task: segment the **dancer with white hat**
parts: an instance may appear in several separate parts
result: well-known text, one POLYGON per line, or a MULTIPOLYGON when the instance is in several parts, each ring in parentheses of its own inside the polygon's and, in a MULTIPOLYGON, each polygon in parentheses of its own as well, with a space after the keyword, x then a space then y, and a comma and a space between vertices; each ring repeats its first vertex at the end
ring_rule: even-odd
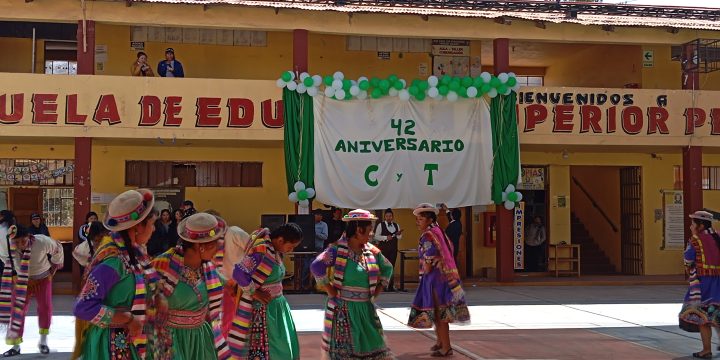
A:
POLYGON ((421 278, 411 310, 408 322, 409 326, 422 329, 435 327, 437 342, 431 349, 431 357, 445 357, 453 355, 449 332, 449 323, 469 323, 470 315, 465 300, 465 296, 453 255, 453 245, 437 223, 438 208, 428 203, 423 203, 414 209, 413 213, 416 217, 416 224, 423 233, 419 241, 418 253, 421 265, 419 269, 421 278))
POLYGON ((378 219, 366 210, 358 209, 350 212, 342 220, 348 223, 345 235, 319 255, 311 266, 311 270, 318 284, 324 287, 328 295, 325 314, 325 326, 322 338, 323 357, 334 360, 355 359, 371 359, 375 360, 394 359, 385 341, 382 326, 373 303, 387 285, 392 275, 393 266, 382 254, 378 248, 369 243, 373 235, 373 223, 378 219), (328 279, 328 268, 334 269, 334 279, 328 279))

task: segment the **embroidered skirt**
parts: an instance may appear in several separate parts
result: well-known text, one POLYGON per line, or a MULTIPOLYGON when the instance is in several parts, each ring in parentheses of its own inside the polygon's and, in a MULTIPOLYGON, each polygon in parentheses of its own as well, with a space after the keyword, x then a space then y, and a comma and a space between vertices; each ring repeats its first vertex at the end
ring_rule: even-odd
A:
POLYGON ((381 324, 373 303, 369 301, 369 294, 366 288, 364 293, 346 288, 341 291, 333 322, 329 353, 324 355, 332 360, 378 360, 395 359, 386 344, 381 324))

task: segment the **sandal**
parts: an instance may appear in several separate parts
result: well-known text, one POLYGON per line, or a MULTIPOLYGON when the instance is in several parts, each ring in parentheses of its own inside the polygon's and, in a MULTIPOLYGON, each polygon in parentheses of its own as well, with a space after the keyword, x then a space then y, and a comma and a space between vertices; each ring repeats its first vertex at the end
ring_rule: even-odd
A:
POLYGON ((46 355, 50 353, 50 350, 48 346, 46 345, 39 345, 39 349, 41 353, 46 355))
POLYGON ((13 348, 12 348, 1 355, 4 357, 11 357, 15 356, 20 355, 20 351, 13 348))
POLYGON ((433 345, 430 349, 430 351, 437 351, 442 349, 442 346, 438 344, 433 345))
POLYGON ((442 353, 441 350, 437 350, 431 353, 431 356, 434 357, 446 357, 453 356, 453 352, 452 348, 447 351, 448 352, 442 353))
POLYGON ((706 359, 711 359, 713 358, 713 354, 710 352, 703 354, 700 353, 702 352, 696 352, 692 354, 693 358, 706 359))

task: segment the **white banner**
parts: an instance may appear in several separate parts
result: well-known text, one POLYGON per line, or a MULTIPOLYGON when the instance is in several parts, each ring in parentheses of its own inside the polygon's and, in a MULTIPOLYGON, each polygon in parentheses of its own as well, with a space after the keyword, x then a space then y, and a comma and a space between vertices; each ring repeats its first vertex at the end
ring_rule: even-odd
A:
POLYGON ((484 99, 463 99, 456 102, 428 100, 422 102, 404 101, 394 98, 371 100, 336 101, 321 96, 314 98, 315 127, 314 134, 316 200, 321 203, 344 208, 382 209, 387 208, 413 208, 421 202, 444 203, 451 207, 491 204, 492 154, 492 141, 489 106, 484 99))

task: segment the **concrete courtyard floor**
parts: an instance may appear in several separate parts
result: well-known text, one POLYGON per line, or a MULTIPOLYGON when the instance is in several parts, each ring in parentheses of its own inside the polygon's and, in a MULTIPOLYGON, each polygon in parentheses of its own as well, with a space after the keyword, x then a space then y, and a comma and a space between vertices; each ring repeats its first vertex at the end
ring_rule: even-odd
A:
MULTIPOLYGON (((677 327, 677 316, 686 287, 681 285, 654 285, 650 286, 544 286, 470 287, 466 290, 472 318, 471 325, 450 327, 455 352, 454 359, 691 359, 691 353, 700 349, 699 335, 684 332, 677 327)), ((429 348, 434 342, 433 331, 418 331, 405 326, 414 293, 386 293, 379 298, 377 305, 390 347, 399 359, 430 359, 429 348)), ((67 359, 74 343, 74 319, 71 315, 73 297, 61 295, 55 297, 55 315, 48 343, 54 353, 47 356, 37 354, 37 319, 33 313, 27 322, 23 355, 16 359, 67 359)), ((323 295, 288 295, 300 339, 302 359, 319 359, 323 314, 322 309, 323 295)))

